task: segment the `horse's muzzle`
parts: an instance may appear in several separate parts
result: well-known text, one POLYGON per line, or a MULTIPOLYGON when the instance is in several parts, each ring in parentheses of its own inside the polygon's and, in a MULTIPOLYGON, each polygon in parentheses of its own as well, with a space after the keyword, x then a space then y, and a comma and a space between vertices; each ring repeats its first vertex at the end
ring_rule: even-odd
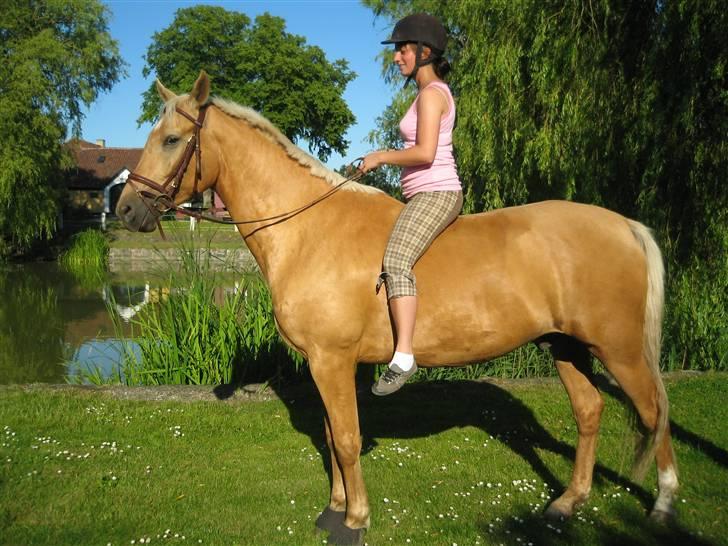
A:
POLYGON ((115 210, 117 216, 129 231, 148 232, 154 231, 156 227, 156 223, 161 211, 155 207, 154 209, 147 206, 139 199, 120 199, 115 210))

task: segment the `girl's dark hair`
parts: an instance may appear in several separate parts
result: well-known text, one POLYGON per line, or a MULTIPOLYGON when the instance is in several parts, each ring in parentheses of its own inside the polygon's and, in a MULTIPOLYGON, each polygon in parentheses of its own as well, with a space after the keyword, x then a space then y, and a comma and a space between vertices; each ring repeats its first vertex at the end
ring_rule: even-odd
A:
POLYGON ((432 60, 432 65, 436 74, 439 79, 444 79, 451 70, 451 67, 449 63, 446 58, 439 56, 432 60))

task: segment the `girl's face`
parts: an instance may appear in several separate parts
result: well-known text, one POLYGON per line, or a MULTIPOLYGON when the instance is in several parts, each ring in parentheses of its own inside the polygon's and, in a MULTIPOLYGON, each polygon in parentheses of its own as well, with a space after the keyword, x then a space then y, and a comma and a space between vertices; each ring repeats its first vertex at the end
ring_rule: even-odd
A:
POLYGON ((395 44, 394 63, 398 65, 400 72, 403 76, 409 76, 414 71, 416 55, 416 44, 408 43, 400 43, 395 44))

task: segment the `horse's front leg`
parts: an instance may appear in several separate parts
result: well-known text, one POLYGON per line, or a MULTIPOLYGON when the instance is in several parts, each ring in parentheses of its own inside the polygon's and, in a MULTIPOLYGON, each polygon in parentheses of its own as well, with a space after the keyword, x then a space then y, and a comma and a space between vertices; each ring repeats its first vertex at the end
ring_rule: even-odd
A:
POLYGON ((329 353, 310 358, 309 363, 311 372, 324 404, 327 416, 327 440, 332 448, 332 491, 330 504, 320 519, 328 513, 326 529, 330 532, 328 544, 351 545, 363 544, 363 537, 369 525, 369 504, 360 464, 361 440, 356 399, 355 380, 356 363, 354 358, 348 355, 329 353), (346 511, 343 521, 339 522, 340 510, 345 502, 346 511))
POLYGON ((346 495, 341 467, 338 462, 335 450, 331 431, 331 427, 328 416, 324 416, 324 422, 327 444, 329 448, 331 460, 331 491, 329 504, 323 512, 318 517, 315 524, 318 529, 324 531, 331 531, 343 525, 346 514, 346 495))

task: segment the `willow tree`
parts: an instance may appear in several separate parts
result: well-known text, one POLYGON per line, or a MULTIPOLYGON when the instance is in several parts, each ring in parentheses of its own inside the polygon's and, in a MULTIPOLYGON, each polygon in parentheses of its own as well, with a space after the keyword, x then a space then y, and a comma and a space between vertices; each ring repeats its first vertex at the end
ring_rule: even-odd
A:
MULTIPOLYGON (((155 34, 146 54, 145 77, 153 73, 170 89, 190 89, 202 68, 210 75, 214 93, 255 109, 264 115, 294 142, 302 140, 324 161, 335 151, 343 155, 348 145, 343 135, 356 119, 341 96, 347 85, 355 76, 344 59, 329 62, 320 47, 307 45, 303 37, 286 32, 284 19, 266 14, 258 16, 253 23, 245 14, 213 6, 195 6, 178 10, 170 26, 155 34)), ((158 114, 160 101, 153 84, 144 94, 143 110, 138 122, 154 120, 158 114)))
POLYGON ((108 9, 96 0, 4 0, 0 6, 0 129, 3 143, 0 150, 0 256, 26 250, 33 242, 53 235, 60 206, 61 189, 58 185, 64 163, 62 144, 66 137, 66 128, 70 125, 74 134, 79 134, 83 107, 92 104, 100 92, 109 90, 123 74, 123 63, 117 45, 108 32, 108 9))
MULTIPOLYGON (((657 230, 669 265, 667 336, 678 359, 694 366, 728 366, 728 195, 724 182, 728 166, 728 14, 719 0, 677 0, 638 2, 597 1, 585 3, 526 0, 461 0, 457 2, 364 0, 376 13, 393 21, 405 14, 422 10, 438 15, 449 30, 453 71, 449 80, 458 104, 458 120, 454 135, 457 163, 466 191, 466 211, 474 212, 550 198, 570 199, 602 205, 647 223, 657 230)), ((373 139, 383 145, 391 140, 402 99, 394 99, 373 139)))

